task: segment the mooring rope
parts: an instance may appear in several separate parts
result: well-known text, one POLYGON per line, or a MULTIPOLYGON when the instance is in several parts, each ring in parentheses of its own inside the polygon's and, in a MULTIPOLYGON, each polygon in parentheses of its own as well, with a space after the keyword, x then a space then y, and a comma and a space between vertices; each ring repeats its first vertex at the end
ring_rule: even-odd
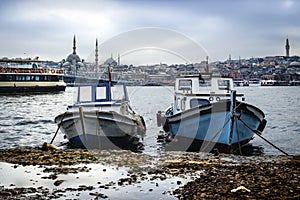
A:
MULTIPOLYGON (((230 117, 229 117, 227 121, 226 120, 226 124, 225 122, 224 124, 216 133, 211 140, 213 143, 213 141, 226 126, 229 122, 231 120, 230 117)), ((204 150, 208 147, 209 143, 209 142, 204 146, 203 150, 204 150)))
MULTIPOLYGON (((238 146, 240 154, 241 156, 242 154, 242 153, 240 141, 239 133, 238 129, 238 125, 239 124, 235 123, 236 127, 236 131, 238 140, 238 146)), ((237 119, 239 118, 235 115, 234 118, 237 119)))
MULTIPOLYGON (((226 115, 227 118, 228 116, 228 119, 224 124, 216 133, 211 140, 213 143, 213 141, 226 126, 231 120, 231 116, 228 115, 232 115, 234 114, 231 114, 236 112, 237 108, 241 106, 242 102, 240 102, 234 109, 232 113, 231 113, 231 112, 226 115)), ((210 142, 206 143, 206 144, 203 149, 204 150, 208 147, 209 143, 210 142)))
POLYGON ((60 128, 61 124, 67 113, 68 112, 65 112, 62 117, 60 123, 59 122, 58 127, 56 131, 54 136, 51 141, 50 144, 52 144, 60 128))
POLYGON ((262 136, 260 135, 262 134, 259 130, 255 130, 253 129, 249 126, 239 117, 238 118, 245 126, 246 127, 251 130, 251 131, 257 135, 262 139, 275 148, 286 155, 289 156, 289 154, 284 151, 272 143, 262 136))

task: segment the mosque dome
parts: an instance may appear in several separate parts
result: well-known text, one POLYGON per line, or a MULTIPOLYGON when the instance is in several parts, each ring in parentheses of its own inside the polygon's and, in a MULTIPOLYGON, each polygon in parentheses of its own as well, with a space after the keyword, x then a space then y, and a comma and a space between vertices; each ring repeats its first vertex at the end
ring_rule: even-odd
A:
POLYGON ((69 55, 68 56, 66 60, 68 62, 73 63, 75 60, 76 64, 77 62, 81 62, 81 60, 79 56, 75 53, 76 54, 73 53, 69 55))
POLYGON ((75 36, 74 34, 73 45, 73 50, 72 54, 68 55, 67 59, 66 60, 67 63, 72 64, 78 63, 82 61, 81 60, 80 58, 76 53, 76 41, 75 36))
POLYGON ((112 57, 108 58, 104 63, 106 65, 110 65, 114 66, 118 64, 117 63, 112 57))

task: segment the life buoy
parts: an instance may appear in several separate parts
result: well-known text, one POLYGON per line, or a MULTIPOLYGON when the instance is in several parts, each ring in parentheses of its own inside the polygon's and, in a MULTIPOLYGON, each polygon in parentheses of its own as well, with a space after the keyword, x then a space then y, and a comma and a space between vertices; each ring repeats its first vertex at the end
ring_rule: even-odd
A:
POLYGON ((63 74, 65 72, 63 70, 59 70, 59 74, 63 74))
POLYGON ((209 101, 213 101, 215 99, 212 97, 213 96, 209 97, 209 101))
POLYGON ((216 97, 216 101, 220 101, 221 100, 220 97, 216 97))
POLYGON ((54 74, 55 73, 55 69, 51 69, 51 73, 54 74))

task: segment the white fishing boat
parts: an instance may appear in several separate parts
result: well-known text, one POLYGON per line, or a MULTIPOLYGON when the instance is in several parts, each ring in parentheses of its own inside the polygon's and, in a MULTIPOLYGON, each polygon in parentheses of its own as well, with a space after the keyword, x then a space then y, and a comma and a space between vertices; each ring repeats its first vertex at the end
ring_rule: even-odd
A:
POLYGON ((41 61, 23 60, 0 60, 0 94, 30 93, 37 93, 54 92, 65 91, 66 85, 63 80, 64 70, 56 68, 49 68, 41 65, 41 61))
POLYGON ((105 81, 101 83, 81 86, 77 87, 77 100, 73 105, 69 105, 66 112, 59 115, 54 119, 69 141, 72 147, 76 148, 99 149, 114 149, 118 148, 136 150, 140 144, 140 140, 144 137, 146 129, 143 118, 139 115, 131 108, 125 84, 116 84, 110 81, 105 81))
POLYGON ((158 126, 163 126, 164 131, 168 133, 175 144, 169 146, 175 147, 175 150, 202 151, 209 152, 216 148, 221 152, 231 153, 239 149, 253 138, 255 133, 261 133, 266 125, 265 115, 261 110, 256 107, 245 102, 244 94, 238 94, 233 89, 234 84, 232 78, 226 77, 214 76, 210 74, 204 74, 200 75, 184 75, 176 78, 175 86, 174 103, 167 109, 163 112, 158 112, 157 117, 158 126))

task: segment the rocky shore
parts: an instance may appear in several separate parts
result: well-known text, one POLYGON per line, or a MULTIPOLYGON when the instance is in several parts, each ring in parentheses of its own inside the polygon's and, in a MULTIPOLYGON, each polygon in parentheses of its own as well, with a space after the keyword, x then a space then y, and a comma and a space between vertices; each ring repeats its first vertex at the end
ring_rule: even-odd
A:
MULTIPOLYGON (((249 199, 271 198, 276 199, 300 199, 300 156, 258 156, 246 157, 222 154, 217 155, 202 153, 180 152, 165 152, 158 155, 149 155, 141 153, 134 153, 129 151, 103 150, 58 150, 44 151, 38 148, 15 148, 13 149, 0 149, 0 162, 11 164, 9 170, 13 172, 19 168, 34 166, 41 168, 42 172, 37 174, 38 179, 51 181, 52 187, 31 185, 26 187, 20 186, 16 183, 6 183, 0 180, 0 199, 53 199, 57 198, 68 199, 78 199, 82 198, 95 199, 107 198, 114 199, 109 193, 113 191, 122 193, 124 187, 134 186, 140 190, 135 193, 140 191, 167 199, 249 199), (66 177, 76 174, 75 179, 80 179, 82 174, 97 171, 107 173, 113 169, 117 170, 121 168, 126 171, 115 178, 108 176, 106 182, 96 182, 84 180, 84 184, 62 187, 66 181, 66 177), (158 190, 168 183, 174 187, 158 190), (149 183, 151 187, 146 187, 144 183, 149 183)), ((0 164, 1 176, 7 174, 0 164)), ((147 194, 143 199, 151 198, 147 194)), ((122 199, 121 193, 118 199, 122 199)))

